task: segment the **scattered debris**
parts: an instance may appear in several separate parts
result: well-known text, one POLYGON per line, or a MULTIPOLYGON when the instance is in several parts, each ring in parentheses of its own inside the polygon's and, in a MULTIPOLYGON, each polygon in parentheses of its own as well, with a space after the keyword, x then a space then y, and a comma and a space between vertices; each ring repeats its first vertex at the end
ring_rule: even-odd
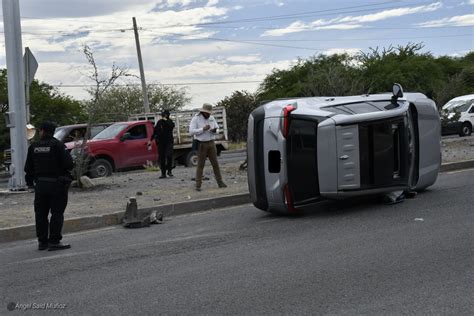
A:
POLYGON ((125 214, 123 218, 123 226, 127 228, 137 228, 148 227, 152 224, 159 224, 163 223, 163 213, 161 212, 159 213, 155 210, 144 212, 138 210, 137 200, 135 197, 131 197, 127 203, 125 214))
POLYGON ((142 196, 144 194, 140 191, 139 191, 135 194, 138 196, 142 196))

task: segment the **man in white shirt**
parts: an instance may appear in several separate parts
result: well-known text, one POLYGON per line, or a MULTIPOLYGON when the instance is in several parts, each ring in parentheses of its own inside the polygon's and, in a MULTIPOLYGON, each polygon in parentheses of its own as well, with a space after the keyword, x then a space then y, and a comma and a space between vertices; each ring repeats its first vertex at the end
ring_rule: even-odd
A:
POLYGON ((228 186, 223 182, 217 158, 217 152, 214 140, 215 140, 215 136, 219 127, 216 120, 212 115, 212 104, 205 103, 200 111, 191 121, 189 129, 189 133, 194 136, 197 141, 199 141, 198 152, 198 163, 196 171, 196 190, 201 191, 203 171, 206 159, 208 156, 212 166, 216 180, 220 189, 228 186))

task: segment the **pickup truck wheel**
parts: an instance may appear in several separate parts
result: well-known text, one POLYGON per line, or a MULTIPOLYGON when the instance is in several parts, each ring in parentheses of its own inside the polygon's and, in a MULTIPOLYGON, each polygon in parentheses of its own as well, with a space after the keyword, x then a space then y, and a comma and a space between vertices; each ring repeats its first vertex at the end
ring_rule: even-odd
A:
POLYGON ((472 131, 472 125, 466 122, 462 124, 461 131, 459 135, 460 137, 469 136, 471 135, 472 131))
POLYGON ((90 174, 92 178, 106 177, 111 175, 112 173, 112 166, 108 160, 104 159, 97 159, 91 164, 90 169, 90 174))
POLYGON ((197 152, 197 151, 192 150, 194 151, 191 151, 187 154, 185 163, 186 167, 192 167, 197 166, 198 161, 197 152))

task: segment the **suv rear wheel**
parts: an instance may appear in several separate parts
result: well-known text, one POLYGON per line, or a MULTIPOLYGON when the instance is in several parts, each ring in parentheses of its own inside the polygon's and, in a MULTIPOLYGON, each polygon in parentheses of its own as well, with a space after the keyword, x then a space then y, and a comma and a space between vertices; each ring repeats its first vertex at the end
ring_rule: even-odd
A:
POLYGON ((472 131, 472 125, 470 123, 466 122, 464 123, 463 123, 461 128, 460 137, 469 136, 471 135, 472 131))
POLYGON ((111 163, 107 160, 101 158, 96 160, 91 164, 90 169, 90 176, 93 178, 106 177, 111 175, 113 170, 111 163))

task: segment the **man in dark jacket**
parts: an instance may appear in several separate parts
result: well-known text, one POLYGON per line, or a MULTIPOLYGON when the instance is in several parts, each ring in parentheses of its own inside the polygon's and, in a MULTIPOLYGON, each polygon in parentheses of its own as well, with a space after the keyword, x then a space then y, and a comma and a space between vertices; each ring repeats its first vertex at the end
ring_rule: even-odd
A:
POLYGON ((175 126, 174 122, 170 118, 170 113, 168 110, 164 110, 161 114, 161 118, 156 124, 154 128, 154 132, 151 140, 155 139, 158 148, 158 152, 160 163, 161 174, 160 178, 172 177, 173 159, 173 130, 175 126))
POLYGON ((70 245, 61 243, 62 235, 61 235, 64 218, 64 212, 66 208, 68 200, 68 189, 72 179, 70 171, 73 167, 73 161, 70 154, 67 151, 63 143, 53 137, 56 126, 50 122, 43 122, 39 128, 40 140, 33 143, 29 147, 26 161, 24 169, 26 173, 25 178, 26 182, 29 187, 34 187, 35 192, 34 209, 35 213, 36 231, 39 243, 38 249, 43 250, 47 249, 51 251, 70 248, 70 245), (51 215, 50 221, 48 221, 49 211, 51 215))

